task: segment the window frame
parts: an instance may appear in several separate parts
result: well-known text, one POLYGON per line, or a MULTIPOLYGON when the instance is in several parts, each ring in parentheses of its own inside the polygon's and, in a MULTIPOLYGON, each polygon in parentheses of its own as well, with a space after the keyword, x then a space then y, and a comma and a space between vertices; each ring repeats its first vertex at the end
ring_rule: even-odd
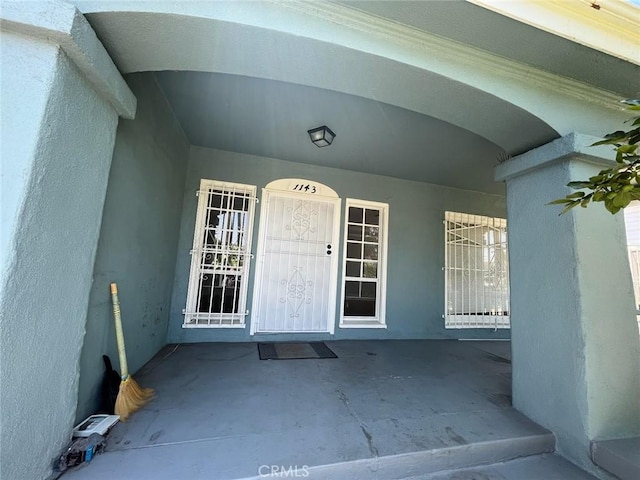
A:
MULTIPOLYGON (((444 277, 444 311, 443 316, 445 329, 467 329, 471 328, 486 329, 510 329, 510 287, 508 245, 507 220, 504 218, 470 214, 461 212, 445 211, 443 223, 444 229, 444 265, 443 269, 444 277), (450 257, 449 249, 453 243, 449 239, 451 231, 449 227, 449 222, 465 222, 469 224, 473 223, 478 227, 490 227, 504 232, 504 241, 496 242, 486 245, 482 244, 482 258, 484 259, 484 248, 504 248, 501 261, 506 263, 506 292, 502 291, 500 295, 506 296, 506 310, 497 309, 493 312, 488 314, 475 312, 455 313, 455 302, 457 302, 457 290, 454 294, 454 313, 449 314, 450 296, 450 271, 456 269, 464 270, 463 268, 449 265, 450 257)), ((485 271, 483 260, 482 263, 482 270, 473 269, 476 275, 475 282, 477 284, 477 272, 480 271, 483 279, 485 271)), ((476 309, 478 304, 478 293, 475 289, 478 285, 473 285, 476 309)), ((468 302, 470 306, 471 293, 469 293, 468 302)), ((486 294, 482 299, 482 306, 485 302, 486 294)), ((455 253, 455 264, 459 256, 455 253)), ((482 294, 487 293, 483 288, 482 294)), ((473 271, 469 265, 469 272, 473 271)))
POLYGON ((191 257, 189 278, 186 303, 182 328, 246 328, 249 275, 251 268, 253 227, 254 223, 257 186, 209 179, 201 179, 199 189, 196 193, 198 200, 196 212, 193 243, 190 252, 191 257), (247 213, 248 217, 243 233, 245 241, 244 249, 238 254, 244 257, 240 273, 240 288, 238 292, 238 304, 236 312, 198 312, 198 306, 200 283, 200 276, 203 270, 215 270, 215 268, 201 268, 201 257, 203 253, 209 199, 213 193, 214 189, 222 189, 225 196, 233 194, 249 194, 247 213))
POLYGON ((385 203, 349 198, 345 199, 342 259, 341 287, 339 328, 387 328, 386 319, 386 307, 388 240, 389 203, 385 203), (375 209, 379 211, 379 222, 378 251, 376 289, 376 316, 346 316, 344 310, 346 295, 346 281, 371 281, 362 277, 347 277, 347 253, 349 218, 349 207, 354 207, 366 209, 375 209))

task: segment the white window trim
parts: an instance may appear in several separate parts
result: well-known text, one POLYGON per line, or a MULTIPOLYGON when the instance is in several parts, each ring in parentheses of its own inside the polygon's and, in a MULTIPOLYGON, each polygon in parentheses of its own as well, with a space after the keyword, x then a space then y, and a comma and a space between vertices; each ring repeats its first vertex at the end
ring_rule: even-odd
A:
POLYGON ((339 328, 349 328, 386 329, 386 294, 387 272, 388 230, 389 204, 385 203, 347 198, 345 202, 343 237, 342 266, 340 308, 339 328), (344 315, 344 308, 346 284, 347 243, 348 239, 349 207, 355 207, 376 209, 380 211, 380 232, 378 249, 378 278, 376 296, 377 303, 376 308, 378 315, 374 317, 353 317, 344 315))
MULTIPOLYGON (((449 250, 450 246, 447 222, 463 221, 467 223, 476 223, 480 226, 488 226, 507 229, 506 219, 502 218, 477 215, 456 212, 446 211, 443 223, 444 227, 444 240, 445 244, 444 261, 444 309, 445 329, 466 329, 471 328, 510 329, 510 316, 508 310, 511 306, 507 305, 507 315, 499 314, 484 314, 480 315, 476 314, 449 314, 449 270, 454 267, 448 264, 449 260, 449 250)), ((508 263, 507 264, 507 299, 509 295, 509 288, 508 263)), ((506 260, 508 261, 508 237, 506 241, 507 256, 506 260)))
POLYGON ((200 187, 197 193, 198 199, 194 232, 194 237, 191 253, 191 262, 187 296, 187 300, 182 328, 246 328, 248 285, 252 254, 251 254, 254 219, 257 187, 253 185, 249 185, 205 179, 201 179, 200 187), (248 212, 248 220, 245 233, 246 239, 245 258, 243 270, 241 274, 241 284, 239 295, 237 313, 203 313, 197 312, 197 307, 200 270, 200 260, 205 228, 208 193, 212 188, 222 188, 228 191, 235 190, 250 193, 248 212), (204 320, 208 322, 199 324, 199 320, 204 320), (231 323, 222 323, 230 319, 231 323), (216 320, 220 323, 208 323, 216 320), (233 322, 239 320, 238 324, 233 322))

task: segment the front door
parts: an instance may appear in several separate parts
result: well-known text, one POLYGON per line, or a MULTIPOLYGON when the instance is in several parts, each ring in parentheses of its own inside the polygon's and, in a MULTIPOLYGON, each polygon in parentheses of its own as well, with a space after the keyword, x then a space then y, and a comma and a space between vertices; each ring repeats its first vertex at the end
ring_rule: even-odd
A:
POLYGON ((314 332, 334 332, 338 246, 338 234, 340 198, 325 195, 333 191, 322 185, 304 180, 289 179, 275 182, 263 190, 260 233, 252 323, 252 333, 283 332, 295 333, 314 332))

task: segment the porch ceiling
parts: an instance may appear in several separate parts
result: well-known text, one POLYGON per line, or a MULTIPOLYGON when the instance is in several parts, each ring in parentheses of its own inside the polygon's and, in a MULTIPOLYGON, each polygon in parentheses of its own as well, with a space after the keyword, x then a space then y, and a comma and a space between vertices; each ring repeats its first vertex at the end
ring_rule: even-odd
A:
MULTIPOLYGON (((193 145, 311 164, 357 171, 494 193, 503 193, 503 184, 493 181, 493 169, 503 149, 478 135, 438 119, 399 107, 351 95, 289 83, 226 74, 190 72, 157 72, 156 77, 185 132, 193 145), (326 124, 338 135, 329 148, 317 148, 310 141, 306 130, 326 124)), ((540 139, 553 139, 556 133, 549 127, 522 110, 503 111, 516 125, 525 126, 530 135, 540 139)))
POLYGON ((503 184, 493 181, 493 170, 501 154, 517 155, 573 131, 597 135, 624 120, 618 107, 610 107, 620 98, 632 95, 629 78, 638 73, 638 66, 466 2, 285 2, 277 0, 256 2, 119 2, 115 11, 113 2, 80 0, 75 2, 85 14, 123 74, 152 70, 192 145, 415 180, 491 193, 504 193, 503 184), (305 131, 326 123, 338 134, 333 146, 319 150, 310 143, 305 131))

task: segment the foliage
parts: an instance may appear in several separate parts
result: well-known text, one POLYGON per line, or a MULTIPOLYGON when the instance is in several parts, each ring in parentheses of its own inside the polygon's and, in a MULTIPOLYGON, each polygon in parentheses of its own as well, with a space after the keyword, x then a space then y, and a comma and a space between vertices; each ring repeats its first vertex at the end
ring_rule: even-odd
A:
MULTIPOLYGON (((603 202, 606 209, 613 214, 628 206, 632 200, 640 200, 640 156, 637 151, 640 141, 640 115, 631 118, 625 123, 631 123, 631 128, 625 131, 621 130, 605 135, 604 140, 596 142, 591 146, 604 145, 614 145, 616 153, 616 166, 599 171, 599 174, 584 181, 574 181, 567 184, 571 189, 580 190, 570 194, 563 198, 552 201, 550 204, 560 204, 565 206, 561 213, 565 213, 578 205, 585 208, 591 202, 603 202)), ((629 110, 640 111, 640 102, 635 100, 625 102, 630 104, 629 110)))

